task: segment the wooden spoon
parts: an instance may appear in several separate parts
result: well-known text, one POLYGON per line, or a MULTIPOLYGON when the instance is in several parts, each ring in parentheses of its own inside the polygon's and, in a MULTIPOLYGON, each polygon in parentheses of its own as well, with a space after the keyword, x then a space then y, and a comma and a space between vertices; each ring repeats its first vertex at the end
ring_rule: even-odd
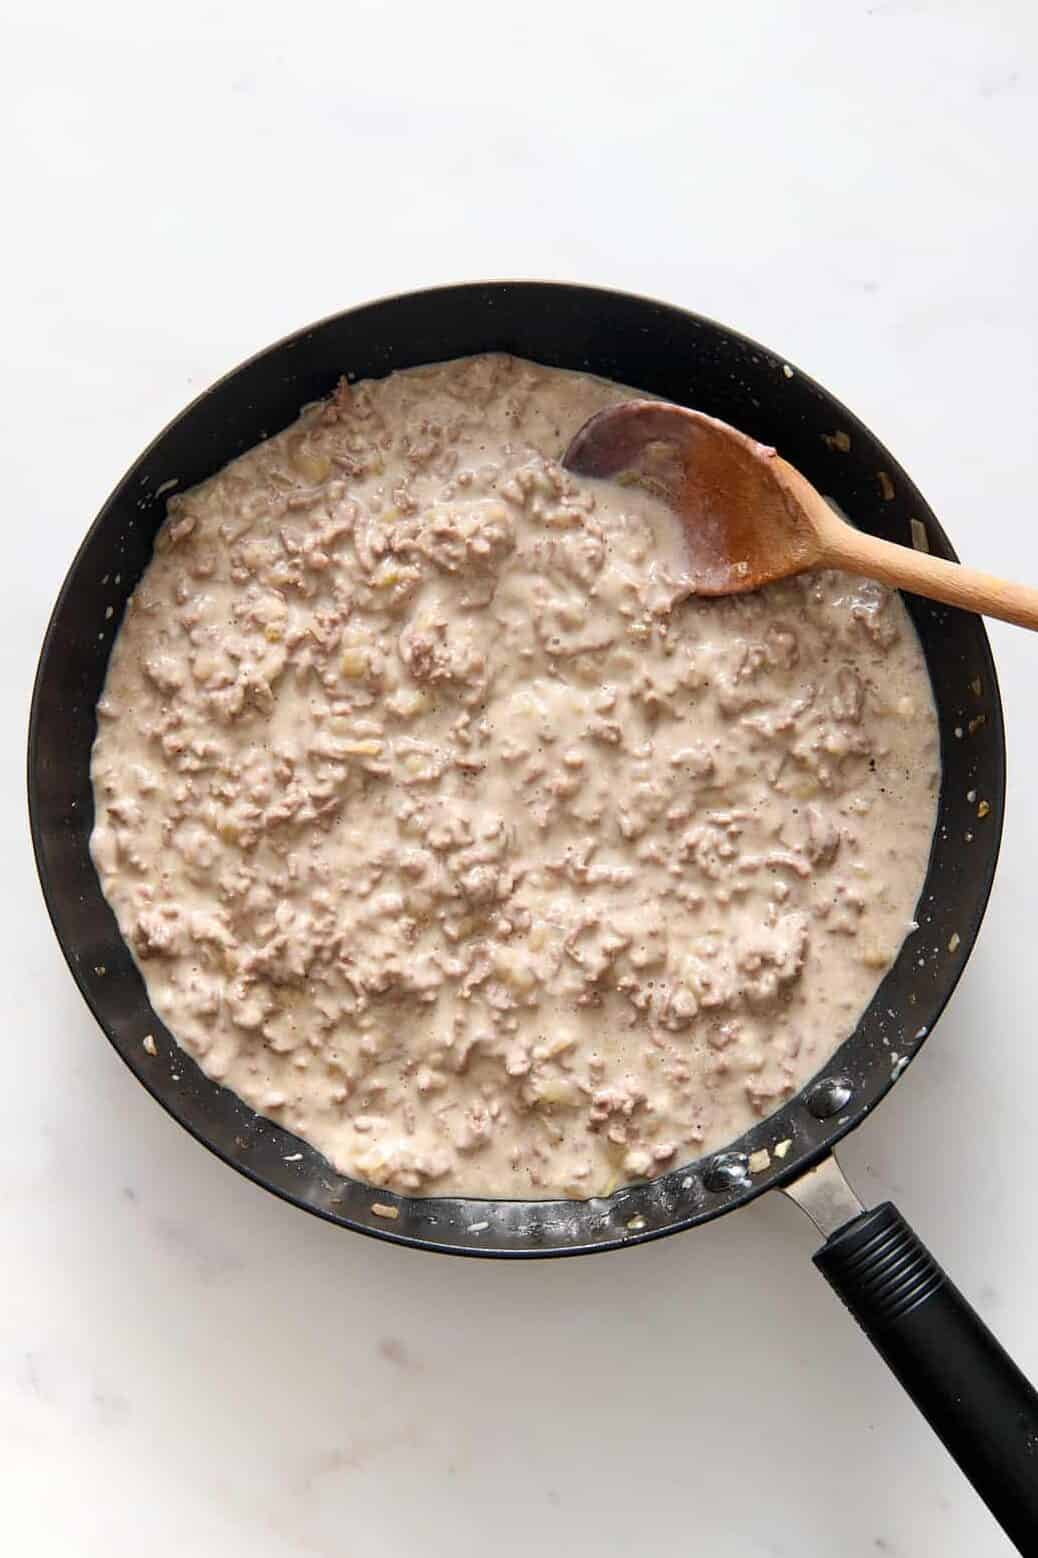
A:
POLYGON ((712 597, 753 591, 774 580, 817 568, 843 569, 923 596, 1038 630, 1038 590, 1003 580, 860 531, 839 518, 813 486, 772 448, 703 413, 662 402, 636 399, 613 406, 591 418, 571 441, 562 462, 572 473, 607 478, 629 467, 653 445, 663 445, 672 458, 665 489, 687 530, 694 593, 712 597))

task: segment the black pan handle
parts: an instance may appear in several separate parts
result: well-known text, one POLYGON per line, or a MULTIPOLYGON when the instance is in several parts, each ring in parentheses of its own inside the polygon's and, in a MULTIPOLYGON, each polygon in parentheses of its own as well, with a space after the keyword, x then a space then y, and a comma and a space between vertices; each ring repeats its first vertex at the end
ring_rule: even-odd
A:
POLYGON ((1021 1553, 1038 1554, 1038 1394, 891 1202, 863 1212, 831 1235, 813 1259, 1021 1553))

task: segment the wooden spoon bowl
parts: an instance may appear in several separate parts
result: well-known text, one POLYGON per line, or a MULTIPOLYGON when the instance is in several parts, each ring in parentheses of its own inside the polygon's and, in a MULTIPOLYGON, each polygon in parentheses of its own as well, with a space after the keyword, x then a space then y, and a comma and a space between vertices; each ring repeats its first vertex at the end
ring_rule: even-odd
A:
POLYGON ((681 406, 650 400, 631 400, 592 416, 571 441, 562 463, 575 474, 606 479, 633 466, 658 444, 673 454, 666 483, 667 497, 686 526, 693 593, 710 596, 744 593, 791 575, 818 568, 839 568, 952 605, 1038 630, 1038 590, 991 576, 867 534, 842 520, 805 477, 772 449, 719 420, 681 406))

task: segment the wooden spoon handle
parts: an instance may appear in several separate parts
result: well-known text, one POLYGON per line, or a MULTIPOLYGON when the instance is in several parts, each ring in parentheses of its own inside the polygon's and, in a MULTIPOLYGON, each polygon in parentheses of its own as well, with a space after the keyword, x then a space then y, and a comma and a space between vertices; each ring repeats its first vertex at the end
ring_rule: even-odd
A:
POLYGON ((862 533, 845 524, 826 526, 820 565, 843 568, 907 591, 1038 631, 1038 589, 1003 579, 862 533))

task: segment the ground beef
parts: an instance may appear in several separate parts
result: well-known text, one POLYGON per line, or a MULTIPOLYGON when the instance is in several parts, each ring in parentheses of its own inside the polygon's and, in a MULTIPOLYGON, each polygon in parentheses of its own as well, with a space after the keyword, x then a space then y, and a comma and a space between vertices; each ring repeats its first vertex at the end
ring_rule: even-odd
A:
POLYGON ((95 866, 159 1014, 205 1072, 320 1149, 340 1171, 405 1192, 597 1196, 723 1145, 801 1086, 850 1031, 909 929, 930 846, 939 777, 936 722, 921 650, 899 597, 874 584, 825 573, 729 601, 688 601, 681 529, 662 503, 637 486, 575 481, 557 460, 584 418, 628 393, 604 382, 492 355, 398 374, 337 393, 202 485, 170 500, 168 517, 114 646, 93 749, 95 866))

